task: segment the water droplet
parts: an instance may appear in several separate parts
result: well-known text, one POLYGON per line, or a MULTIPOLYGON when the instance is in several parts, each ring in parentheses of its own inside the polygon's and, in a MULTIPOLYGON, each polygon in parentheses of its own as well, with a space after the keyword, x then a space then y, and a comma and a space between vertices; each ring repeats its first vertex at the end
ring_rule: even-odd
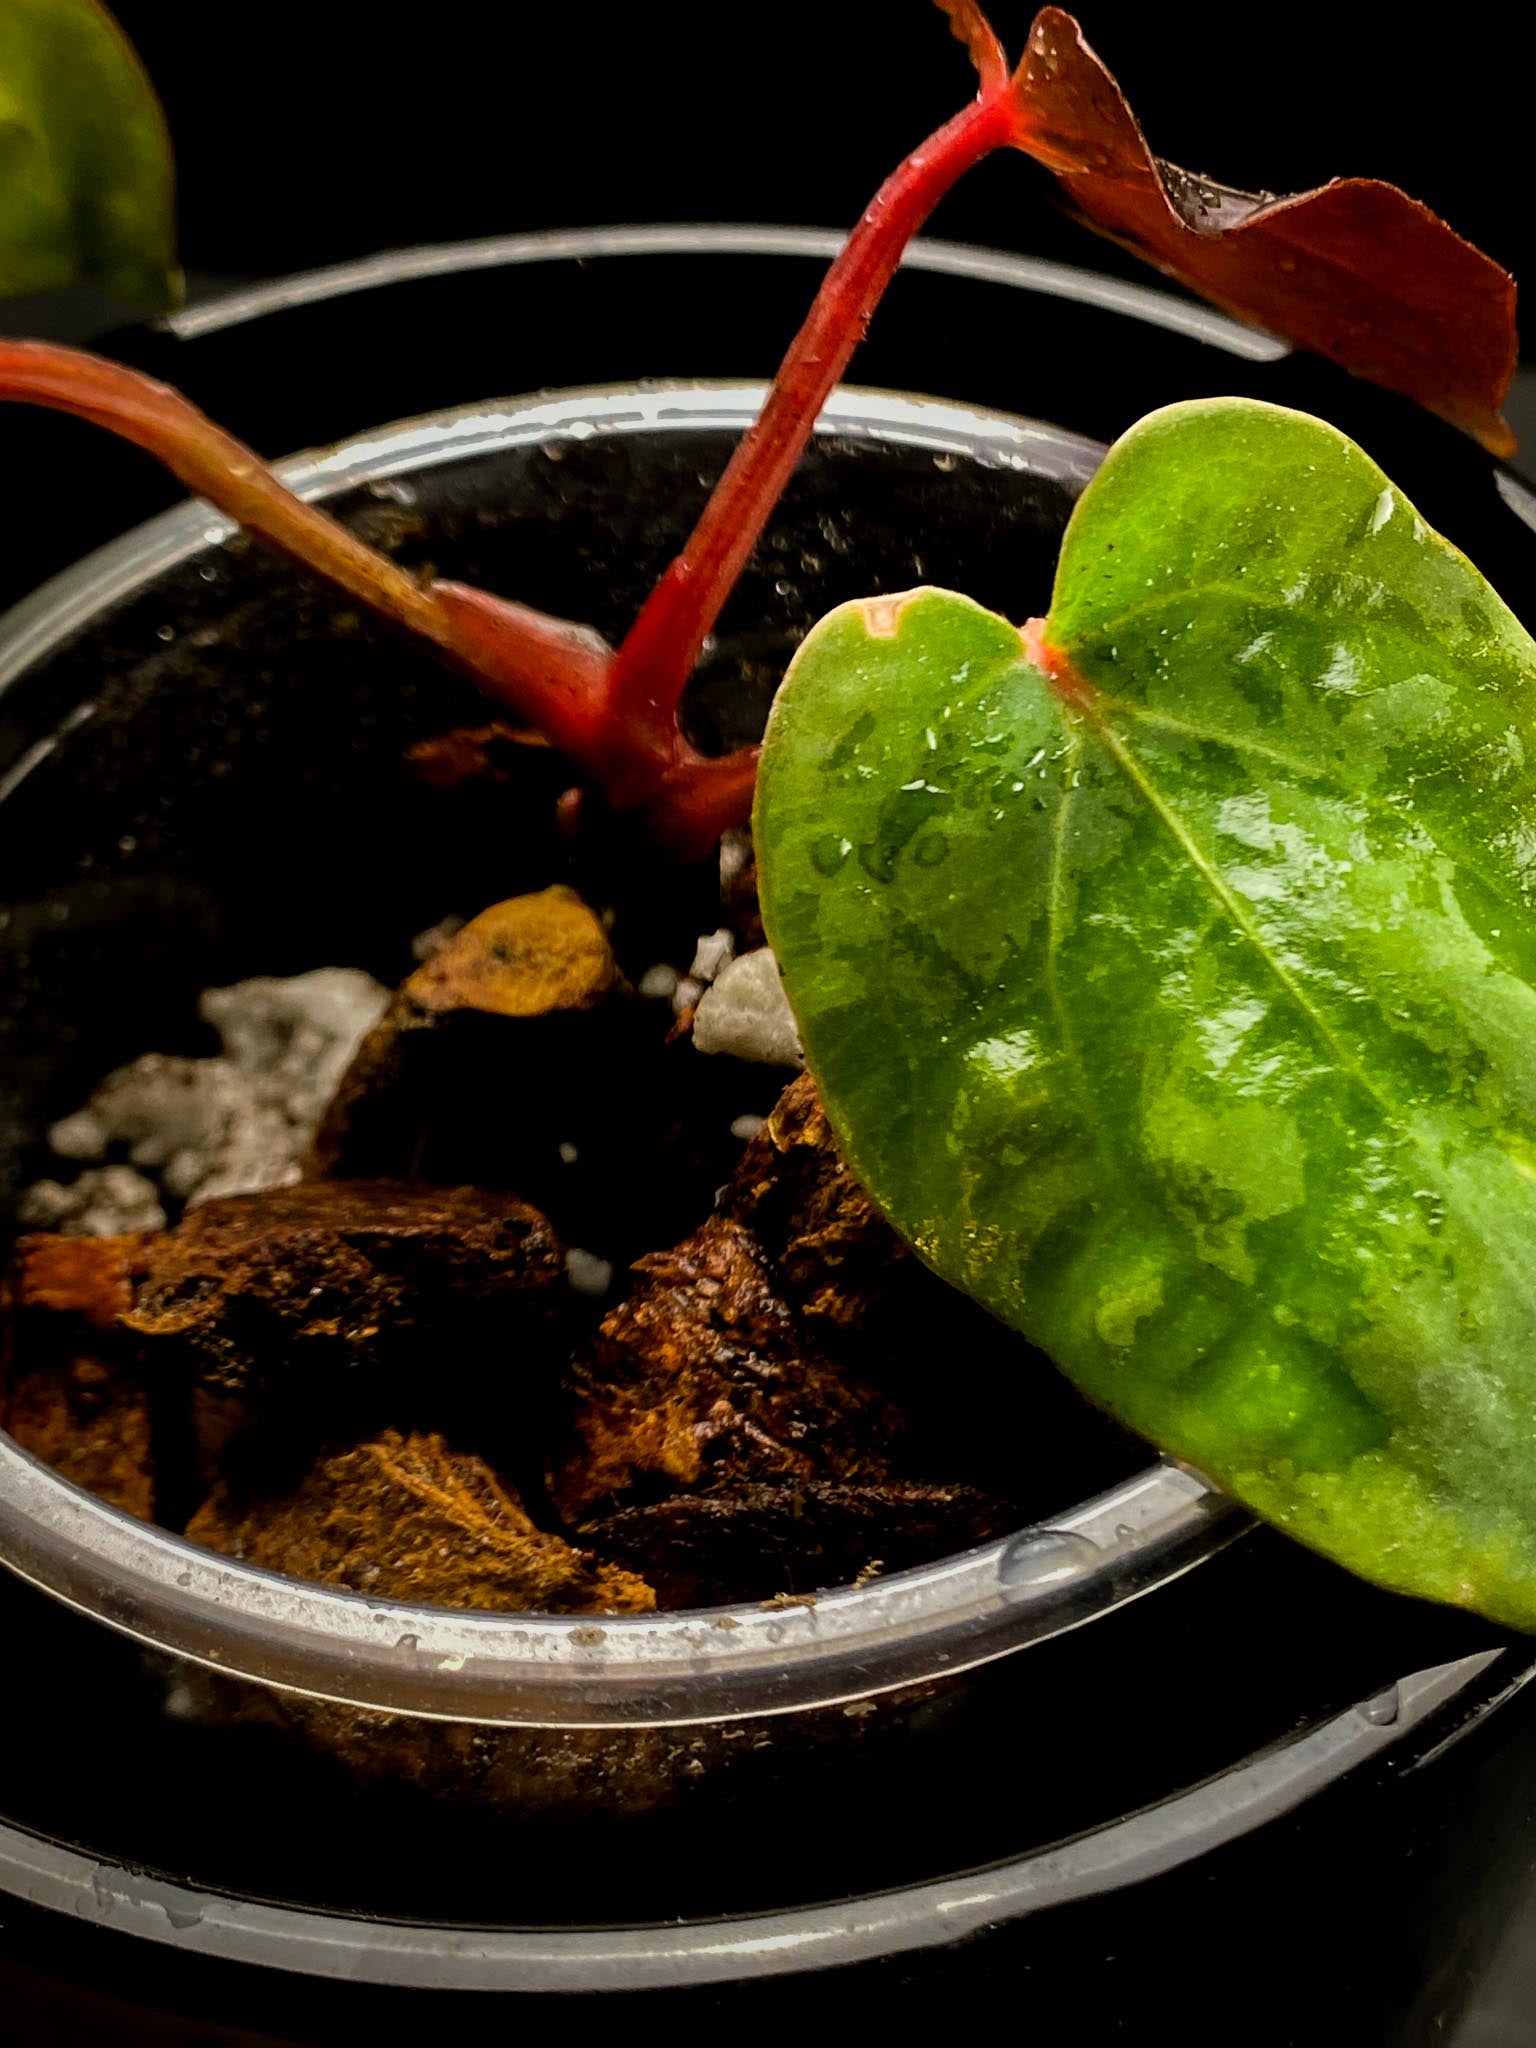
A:
POLYGON ((156 629, 156 636, 159 641, 167 644, 173 642, 176 636, 176 628, 167 622, 156 629))
POLYGON ((953 472, 958 464, 958 459, 953 453, 941 453, 933 456, 933 465, 935 469, 945 473, 953 472))
POLYGON ((1394 1725, 1400 1717, 1401 1705, 1398 1686, 1394 1683, 1372 1698, 1358 1704, 1356 1711, 1371 1726, 1382 1727, 1394 1725))
POLYGON ((852 849, 851 842, 833 835, 826 835, 816 840, 811 847, 811 863, 821 875, 830 877, 836 874, 852 849))
POLYGON ((1068 1582, 1092 1569, 1099 1557, 1098 1545, 1076 1532, 1040 1529, 1017 1537, 1007 1547, 998 1563, 998 1583, 1012 1591, 1031 1591, 1068 1582))

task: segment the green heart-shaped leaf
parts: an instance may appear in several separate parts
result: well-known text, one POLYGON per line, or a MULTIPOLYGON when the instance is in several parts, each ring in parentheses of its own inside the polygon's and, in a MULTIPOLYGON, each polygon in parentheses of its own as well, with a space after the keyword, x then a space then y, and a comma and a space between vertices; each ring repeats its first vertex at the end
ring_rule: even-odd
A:
POLYGON ((804 643, 778 696, 764 753, 756 821, 765 917, 830 1114, 857 1172, 927 1261, 1047 1349, 1087 1394, 1299 1537, 1376 1581, 1536 1626, 1536 646, 1469 563, 1435 534, 1361 451, 1321 421, 1251 402, 1209 401, 1154 414, 1113 449, 1071 520, 1043 641, 959 596, 931 589, 839 608, 804 643))
POLYGON ((158 101, 130 46, 107 11, 94 0, 5 0, 0 9, 0 295, 11 296, 82 282, 131 304, 161 308, 175 300, 180 284, 174 253, 173 169, 170 146, 158 101))

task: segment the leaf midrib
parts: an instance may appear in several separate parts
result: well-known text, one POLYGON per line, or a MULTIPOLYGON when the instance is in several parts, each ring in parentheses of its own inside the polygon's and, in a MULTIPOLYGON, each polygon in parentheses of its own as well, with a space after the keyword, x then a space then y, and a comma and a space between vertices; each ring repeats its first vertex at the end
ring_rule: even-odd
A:
POLYGON ((1384 1093, 1294 975, 1274 955, 1261 928, 1233 890, 1229 887, 1171 803, 1166 799, 1099 706, 1083 714, 1097 738, 1125 778, 1178 845, 1219 906, 1253 947, 1260 961, 1333 1058, 1396 1130, 1410 1141, 1437 1172, 1438 1166, 1427 1138, 1403 1106, 1384 1093))
MULTIPOLYGON (((1327 1052, 1376 1108, 1385 1121, 1421 1158, 1433 1179, 1438 1179, 1442 1166, 1433 1138, 1407 1109, 1384 1091, 1337 1032, 1326 1014, 1272 951, 1260 926, 1225 880, 1171 802, 1162 793, 1107 714, 1118 707, 1134 717, 1143 715, 1142 707, 1109 697, 1090 684, 1063 714, 1074 737, 1087 728, 1129 784, 1188 859, 1218 907, 1248 941, 1261 963, 1327 1052)), ((1528 1270, 1502 1246, 1490 1246, 1496 1259, 1528 1287, 1528 1270)), ((1052 915, 1054 920, 1058 882, 1052 869, 1052 915)), ((1086 1063, 1078 1052, 1077 1069, 1087 1083, 1086 1063)), ((1519 1170, 1521 1163, 1499 1146, 1499 1153, 1519 1170)), ((1042 672, 1031 660, 1025 664, 1040 678, 1042 672)))

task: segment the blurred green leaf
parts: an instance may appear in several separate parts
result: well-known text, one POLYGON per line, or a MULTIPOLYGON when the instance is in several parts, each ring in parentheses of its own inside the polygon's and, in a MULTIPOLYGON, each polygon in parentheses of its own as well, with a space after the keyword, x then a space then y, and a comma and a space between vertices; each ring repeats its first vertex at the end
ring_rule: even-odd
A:
POLYGON ((15 296, 82 282, 128 304, 162 309, 176 301, 181 284, 174 245, 174 171, 169 137, 155 92, 124 34, 98 0, 0 0, 0 295, 15 296))

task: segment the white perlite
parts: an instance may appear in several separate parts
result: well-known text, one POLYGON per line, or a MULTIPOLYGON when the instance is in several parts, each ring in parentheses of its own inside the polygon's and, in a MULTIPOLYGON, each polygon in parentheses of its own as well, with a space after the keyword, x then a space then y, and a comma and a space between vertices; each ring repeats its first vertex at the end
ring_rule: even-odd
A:
POLYGON ((764 947, 744 954, 723 967, 713 985, 702 993, 694 1018, 693 1035, 696 1047, 704 1053, 726 1053, 742 1059, 772 1065, 800 1068, 804 1063, 796 1026, 772 949, 764 947))
POLYGON ((671 1001, 679 985, 680 977, 676 969, 665 963, 658 963, 645 970, 637 985, 638 992, 643 998, 671 1001))
POLYGON ((733 890, 754 859, 753 838, 747 827, 732 827, 722 835, 719 852, 720 885, 722 901, 728 903, 733 890))
POLYGON ((48 1141, 60 1158, 101 1162, 116 1148, 126 1148, 130 1164, 155 1178, 166 1193, 180 1201, 243 1192, 283 1180, 296 1156, 287 1120, 261 1102, 250 1079, 228 1058, 198 1059, 150 1053, 110 1074, 81 1110, 51 1127, 48 1141))
POLYGON ((129 1165, 113 1165, 86 1169, 70 1186, 49 1178, 37 1182, 24 1193, 18 1205, 18 1219, 25 1228, 82 1236, 115 1236, 134 1231, 163 1229, 167 1220, 153 1182, 129 1165))
POLYGON ((614 1269, 612 1263, 583 1248, 571 1246, 564 1255, 568 1281, 573 1291, 584 1295, 599 1296, 606 1294, 612 1283, 614 1269))
POLYGON ((126 1148, 130 1166, 98 1166, 67 1187, 55 1180, 41 1181, 22 1198, 23 1220, 71 1234, 99 1234, 163 1224, 162 1198, 194 1203, 292 1182, 321 1115, 362 1038, 385 1011, 389 992, 359 969, 323 969, 289 979, 261 977, 204 993, 198 1008, 223 1039, 223 1055, 201 1059, 151 1053, 115 1071, 102 1082, 83 1109, 53 1125, 48 1141, 59 1158, 97 1163, 126 1148), (103 1216, 150 1216, 152 1221, 102 1221, 103 1216))
POLYGON ((723 927, 699 938, 693 960, 689 970, 689 978, 699 983, 709 984, 716 980, 735 955, 735 939, 730 929, 723 927))
POLYGON ((303 1132, 306 1145, 363 1037, 380 1020, 390 1000, 389 991, 360 969, 324 968, 289 978, 259 977, 205 992, 198 1003, 201 1016, 218 1030, 226 1057, 251 1083, 259 1100, 303 1132))

